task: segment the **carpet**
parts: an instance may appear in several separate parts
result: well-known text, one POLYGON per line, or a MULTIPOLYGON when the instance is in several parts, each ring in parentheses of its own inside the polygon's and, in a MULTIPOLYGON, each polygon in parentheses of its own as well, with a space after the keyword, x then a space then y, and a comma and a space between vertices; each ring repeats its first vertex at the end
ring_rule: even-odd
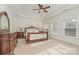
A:
POLYGON ((44 41, 32 43, 28 44, 33 47, 42 45, 48 42, 48 39, 47 41, 44 41))
POLYGON ((68 55, 72 54, 76 54, 78 52, 76 48, 72 48, 67 46, 61 45, 63 44, 59 44, 54 47, 52 47, 46 50, 36 54, 39 55, 67 55, 70 54, 68 55))

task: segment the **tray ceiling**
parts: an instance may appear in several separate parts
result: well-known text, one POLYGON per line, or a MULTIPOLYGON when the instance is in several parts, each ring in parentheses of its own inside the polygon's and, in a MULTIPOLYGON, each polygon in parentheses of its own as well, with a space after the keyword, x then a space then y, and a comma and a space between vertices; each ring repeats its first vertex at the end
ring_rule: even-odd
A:
POLYGON ((44 18, 51 15, 52 14, 53 14, 59 10, 60 10, 65 7, 70 6, 67 4, 62 5, 64 4, 44 4, 44 6, 46 6, 50 5, 52 7, 46 10, 48 10, 48 13, 43 13, 45 12, 41 13, 37 13, 39 12, 37 11, 32 10, 38 8, 38 5, 36 4, 10 4, 12 5, 8 4, 10 5, 6 5, 7 8, 11 13, 14 17, 21 17, 32 18, 36 19, 40 18, 44 18))

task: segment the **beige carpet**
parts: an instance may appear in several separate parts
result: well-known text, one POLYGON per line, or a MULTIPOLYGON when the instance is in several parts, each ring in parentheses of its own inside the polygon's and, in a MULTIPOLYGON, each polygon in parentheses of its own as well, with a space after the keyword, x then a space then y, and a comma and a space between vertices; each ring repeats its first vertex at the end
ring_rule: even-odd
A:
POLYGON ((27 44, 26 43, 24 39, 18 39, 18 43, 16 48, 15 49, 14 54, 17 55, 70 55, 74 54, 72 55, 79 54, 79 48, 78 50, 79 47, 74 46, 60 41, 58 41, 54 39, 52 39, 45 41, 35 43, 27 44))
POLYGON ((76 54, 77 53, 77 49, 75 48, 68 47, 61 44, 57 45, 54 47, 49 48, 46 50, 42 52, 38 53, 38 55, 61 55, 66 54, 64 55, 69 54, 76 54))

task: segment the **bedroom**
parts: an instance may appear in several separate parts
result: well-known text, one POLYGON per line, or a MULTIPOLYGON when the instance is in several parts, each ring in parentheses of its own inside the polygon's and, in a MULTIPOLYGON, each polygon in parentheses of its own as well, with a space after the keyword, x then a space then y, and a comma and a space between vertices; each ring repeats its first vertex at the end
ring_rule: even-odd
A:
MULTIPOLYGON (((39 14, 39 10, 32 10, 35 9, 39 9, 38 4, 3 4, 1 5, 0 6, 0 14, 1 14, 5 15, 7 16, 8 15, 9 21, 9 25, 7 26, 2 23, 1 22, 5 22, 2 20, 0 22, 0 39, 1 39, 0 42, 1 43, 0 46, 0 54, 5 54, 22 55, 39 55, 37 54, 42 55, 70 55, 74 54, 73 55, 77 54, 78 56, 79 52, 79 49, 78 51, 79 45, 79 26, 78 28, 79 24, 79 15, 78 17, 79 13, 79 5, 71 4, 43 4, 44 7, 49 6, 51 7, 45 10, 48 12, 43 12, 42 10, 39 14), (7 31, 2 30, 2 29, 4 25, 4 28, 8 27, 9 31, 5 32, 7 31), (31 31, 36 33, 32 33, 28 34, 25 32, 29 31, 31 31), (34 38, 38 40, 31 41, 34 40, 29 38, 34 38), (11 41, 6 41, 5 43, 5 40, 9 40, 11 41), (1 24, 3 24, 3 25, 1 28, 1 24), (28 44, 26 43, 31 42, 28 44), (6 15, 6 14, 7 12, 7 15, 6 15), (38 32, 39 30, 39 34, 38 32), (4 42, 3 40, 4 38, 4 42), (5 35, 6 34, 8 35, 5 35), (30 36, 27 36, 28 35, 30 36), (34 43, 31 43, 32 42, 34 43)), ((1 17, 2 19, 2 16, 0 15, 1 17)))

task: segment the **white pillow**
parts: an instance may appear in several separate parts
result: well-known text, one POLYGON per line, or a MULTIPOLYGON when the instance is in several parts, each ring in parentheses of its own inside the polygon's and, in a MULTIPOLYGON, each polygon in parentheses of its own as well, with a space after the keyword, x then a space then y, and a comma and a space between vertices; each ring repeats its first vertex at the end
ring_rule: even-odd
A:
POLYGON ((29 32, 33 32, 33 30, 32 29, 28 29, 27 32, 28 33, 29 32))
POLYGON ((33 29, 33 32, 39 32, 39 30, 37 29, 33 29))
POLYGON ((27 29, 27 33, 30 32, 39 32, 39 30, 38 29, 30 28, 32 29, 27 29))

